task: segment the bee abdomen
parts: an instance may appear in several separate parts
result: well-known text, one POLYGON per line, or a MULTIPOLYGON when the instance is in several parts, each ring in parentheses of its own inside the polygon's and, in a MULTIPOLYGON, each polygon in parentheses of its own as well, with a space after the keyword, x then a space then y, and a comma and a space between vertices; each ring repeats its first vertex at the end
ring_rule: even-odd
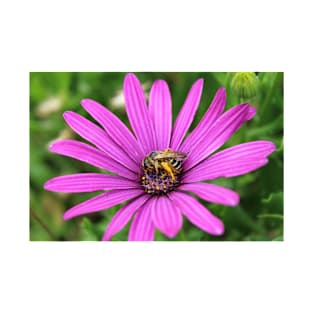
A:
POLYGON ((182 166, 182 161, 180 161, 176 159, 170 159, 170 162, 174 169, 175 168, 177 170, 181 170, 182 166))

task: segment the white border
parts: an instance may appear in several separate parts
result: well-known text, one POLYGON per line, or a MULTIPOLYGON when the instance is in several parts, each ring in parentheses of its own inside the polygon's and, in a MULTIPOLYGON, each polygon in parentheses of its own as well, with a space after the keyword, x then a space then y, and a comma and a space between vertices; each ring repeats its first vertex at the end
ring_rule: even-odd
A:
POLYGON ((0 303, 0 312, 87 312, 103 310, 109 312, 251 312, 277 312, 286 311, 309 312, 313 309, 308 288, 305 283, 312 281, 311 231, 312 227, 312 176, 311 129, 312 50, 310 43, 312 24, 308 2, 299 0, 295 5, 271 1, 221 1, 212 3, 207 1, 160 1, 149 4, 145 1, 115 1, 108 4, 103 1, 56 1, 11 1, 1 7, 2 17, 0 23, 3 31, 1 64, 2 72, 2 149, 2 175, 1 190, 3 195, 1 221, 1 275, 2 299, 0 303), (52 71, 285 71, 285 242, 281 243, 142 243, 28 243, 28 204, 28 71, 52 71))

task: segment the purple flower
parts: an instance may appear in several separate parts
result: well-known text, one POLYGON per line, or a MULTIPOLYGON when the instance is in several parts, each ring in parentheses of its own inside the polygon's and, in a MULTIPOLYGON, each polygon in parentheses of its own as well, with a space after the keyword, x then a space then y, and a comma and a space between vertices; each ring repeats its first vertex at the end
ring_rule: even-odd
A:
POLYGON ((247 103, 236 105, 224 113, 226 94, 224 87, 218 90, 210 106, 200 122, 190 134, 186 136, 199 104, 203 86, 203 79, 199 79, 192 86, 172 128, 172 106, 170 92, 166 81, 158 80, 153 83, 147 105, 144 93, 139 81, 134 74, 127 74, 124 83, 125 106, 133 134, 119 118, 100 104, 90 99, 81 100, 82 107, 103 127, 100 127, 74 112, 64 112, 64 119, 73 130, 92 145, 73 140, 62 140, 52 143, 50 148, 52 152, 74 158, 110 172, 113 174, 88 173, 60 176, 47 181, 44 186, 46 190, 75 193, 106 190, 105 192, 67 210, 64 215, 65 220, 81 215, 108 209, 127 200, 127 202, 114 216, 105 230, 103 240, 109 240, 132 220, 127 240, 142 241, 153 240, 156 227, 168 237, 174 238, 182 226, 182 214, 195 226, 212 235, 223 235, 224 226, 221 220, 215 216, 195 198, 192 194, 209 202, 235 207, 239 202, 239 195, 230 189, 205 182, 219 177, 232 177, 245 174, 264 166, 268 161, 267 156, 275 150, 275 145, 269 141, 257 141, 240 144, 213 154, 218 149, 247 121, 255 116, 256 110, 247 103))

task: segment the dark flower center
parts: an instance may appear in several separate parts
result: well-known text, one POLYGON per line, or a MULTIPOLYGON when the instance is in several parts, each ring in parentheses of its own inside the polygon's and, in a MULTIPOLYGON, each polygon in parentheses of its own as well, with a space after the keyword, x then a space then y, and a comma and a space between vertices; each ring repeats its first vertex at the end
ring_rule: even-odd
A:
POLYGON ((151 195, 162 195, 174 190, 179 186, 181 179, 183 168, 183 162, 187 155, 183 153, 173 151, 170 149, 166 149, 162 151, 153 151, 145 157, 142 163, 143 174, 141 178, 141 184, 145 192, 151 195))

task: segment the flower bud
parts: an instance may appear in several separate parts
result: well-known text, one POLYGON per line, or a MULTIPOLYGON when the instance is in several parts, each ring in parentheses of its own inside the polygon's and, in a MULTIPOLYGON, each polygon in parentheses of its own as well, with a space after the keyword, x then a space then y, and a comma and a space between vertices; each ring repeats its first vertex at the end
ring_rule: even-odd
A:
POLYGON ((239 97, 243 99, 247 99, 255 97, 257 93, 259 81, 258 78, 254 72, 239 72, 235 73, 232 79, 230 84, 231 88, 235 94, 239 97))

